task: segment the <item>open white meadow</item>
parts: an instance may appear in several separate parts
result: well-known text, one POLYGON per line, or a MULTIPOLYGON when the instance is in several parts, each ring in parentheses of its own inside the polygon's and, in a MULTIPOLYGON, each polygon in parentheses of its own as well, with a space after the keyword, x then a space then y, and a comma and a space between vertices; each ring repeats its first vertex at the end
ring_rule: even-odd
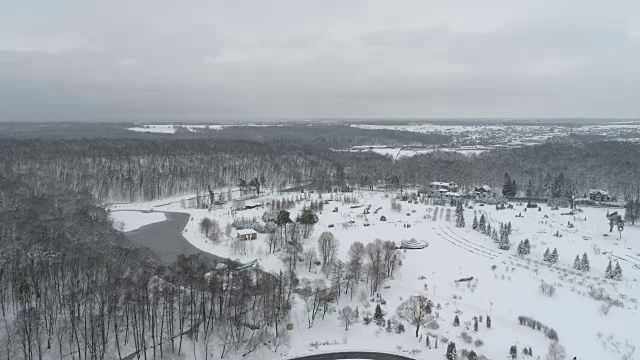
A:
MULTIPOLYGON (((464 208, 465 228, 456 228, 454 207, 399 201, 402 211, 391 211, 391 199, 395 194, 362 191, 347 194, 322 194, 322 200, 327 201, 309 238, 302 240, 305 249, 318 247, 317 238, 328 230, 340 241, 336 258, 346 263, 349 248, 355 240, 367 244, 377 239, 394 241, 399 247, 402 240, 414 238, 429 243, 426 248, 418 250, 396 250, 402 254, 402 266, 380 287, 379 295, 370 296, 364 283, 351 294, 341 296, 324 314, 320 313, 310 328, 304 300, 299 299, 291 313, 293 328, 289 333, 289 344, 278 348, 278 356, 304 355, 311 352, 347 349, 362 349, 401 352, 427 359, 443 359, 447 341, 455 341, 459 353, 464 347, 492 359, 506 358, 512 345, 518 347, 518 358, 530 358, 521 354, 524 347, 533 349, 533 359, 543 358, 551 341, 542 331, 520 324, 518 316, 527 316, 556 331, 569 359, 633 359, 639 357, 633 350, 640 345, 636 330, 640 320, 638 309, 640 266, 640 226, 627 225, 620 240, 618 231, 610 233, 606 213, 624 209, 582 208, 574 215, 562 215, 570 209, 553 210, 545 205, 535 209, 515 204, 513 209, 496 210, 492 205, 480 206, 472 201, 464 208), (366 326, 362 318, 380 303, 386 319, 396 320, 396 309, 405 299, 420 294, 433 302, 432 329, 421 327, 417 339, 414 326, 403 320, 406 331, 400 334, 372 322, 366 326), (493 228, 511 221, 510 250, 500 250, 492 238, 472 229, 473 218, 484 215, 493 228), (359 320, 346 331, 336 312, 346 305, 359 309, 359 320), (609 260, 618 261, 624 273, 621 282, 603 278, 609 260), (574 258, 585 253, 589 256, 591 271, 573 270, 574 258), (530 255, 516 255, 517 244, 527 238, 531 245, 530 255), (554 265, 542 260, 546 248, 558 251, 558 261, 554 265), (541 283, 552 285, 556 291, 550 296, 543 294, 540 288, 541 283), (480 318, 478 330, 474 331, 474 317, 480 318), (454 280, 473 277, 472 281, 458 282, 454 280), (492 328, 487 328, 486 320, 490 315, 492 328), (362 213, 370 204, 371 214, 362 213), (457 313, 460 326, 453 324, 457 313), (595 293, 610 300, 596 299, 595 293), (430 339, 430 349, 426 344, 427 334, 430 339), (440 342, 435 350, 436 337, 440 342)), ((187 240, 203 251, 244 262, 257 260, 262 268, 273 272, 285 268, 278 254, 269 254, 268 234, 259 234, 257 240, 238 242, 234 229, 225 235, 228 224, 238 217, 256 217, 258 221, 274 199, 297 199, 295 207, 288 209, 293 220, 310 201, 320 201, 318 194, 290 194, 264 195, 249 202, 265 206, 243 211, 231 211, 231 203, 212 210, 184 209, 184 202, 177 199, 168 203, 117 205, 118 209, 145 209, 154 206, 156 210, 186 212, 192 216, 183 233, 187 240), (216 244, 204 236, 199 225, 204 217, 218 220, 222 234, 216 244)), ((317 265, 302 261, 297 268, 298 278, 323 279, 330 282, 317 265)), ((117 219, 127 224, 135 224, 141 213, 115 212, 117 219)), ((251 353, 247 358, 273 358, 273 353, 251 353)), ((156 216, 162 213, 150 213, 143 216, 156 216)))

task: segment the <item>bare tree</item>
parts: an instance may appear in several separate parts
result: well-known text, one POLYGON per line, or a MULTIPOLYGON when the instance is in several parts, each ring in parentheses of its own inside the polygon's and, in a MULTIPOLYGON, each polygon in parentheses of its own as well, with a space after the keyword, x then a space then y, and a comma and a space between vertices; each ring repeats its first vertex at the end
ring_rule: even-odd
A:
POLYGON ((419 333, 420 326, 426 324, 429 319, 427 312, 427 299, 423 296, 412 296, 399 305, 397 312, 398 316, 402 319, 408 322, 416 327, 415 336, 418 337, 419 333))
POLYGON ((338 247, 338 241, 331 232, 323 232, 318 239, 318 247, 321 261, 322 261, 323 268, 330 268, 333 263, 334 262, 338 247))
POLYGON ((344 307, 338 310, 338 316, 340 320, 345 327, 345 331, 348 331, 350 325, 357 321, 356 314, 355 310, 354 310, 349 306, 344 306, 344 307))
POLYGON ((566 357, 565 348, 561 345, 560 345, 558 341, 552 341, 548 349, 548 352, 546 356, 546 360, 564 360, 566 357))

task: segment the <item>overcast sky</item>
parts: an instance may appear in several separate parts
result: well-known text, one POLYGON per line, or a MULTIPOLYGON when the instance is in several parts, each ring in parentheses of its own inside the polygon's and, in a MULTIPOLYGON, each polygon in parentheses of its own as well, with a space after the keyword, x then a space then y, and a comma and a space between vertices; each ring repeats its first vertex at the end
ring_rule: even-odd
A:
POLYGON ((482 117, 640 117, 640 0, 559 0, 361 0, 59 0, 55 1, 0 0, 0 121, 103 120, 211 120, 229 118, 288 118, 365 117, 377 118, 482 117))

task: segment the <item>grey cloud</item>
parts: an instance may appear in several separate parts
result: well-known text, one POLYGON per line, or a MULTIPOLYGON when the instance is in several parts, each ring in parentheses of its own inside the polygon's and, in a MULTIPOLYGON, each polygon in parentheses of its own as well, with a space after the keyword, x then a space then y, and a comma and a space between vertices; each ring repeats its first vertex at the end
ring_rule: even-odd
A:
POLYGON ((19 17, 34 26, 27 29, 20 20, 0 23, 0 120, 128 119, 212 119, 224 117, 534 117, 583 116, 636 117, 640 112, 639 40, 636 25, 639 4, 622 3, 604 7, 594 0, 577 2, 525 1, 518 4, 496 0, 462 6, 456 2, 412 1, 391 4, 384 1, 273 1, 240 0, 232 3, 193 0, 125 2, 121 1, 89 3, 76 0, 45 8, 49 21, 34 13, 17 12, 0 17, 19 17))

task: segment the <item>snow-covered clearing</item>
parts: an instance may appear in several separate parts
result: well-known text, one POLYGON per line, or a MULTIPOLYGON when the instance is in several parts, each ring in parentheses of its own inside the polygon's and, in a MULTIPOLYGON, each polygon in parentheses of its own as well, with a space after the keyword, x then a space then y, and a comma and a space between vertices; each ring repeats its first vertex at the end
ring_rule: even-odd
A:
POLYGON ((166 218, 165 214, 161 212, 153 212, 131 211, 116 211, 111 213, 111 217, 113 218, 116 228, 121 227, 122 231, 126 232, 136 230, 143 226, 158 222, 164 221, 166 218))
MULTIPOLYGON (((322 200, 328 200, 309 239, 304 240, 304 248, 317 247, 317 238, 323 231, 331 231, 339 241, 338 259, 346 261, 349 247, 355 240, 367 244, 376 239, 400 241, 413 238, 427 242, 429 246, 420 250, 403 250, 403 264, 395 278, 387 281, 379 293, 386 303, 382 307, 386 318, 392 317, 400 303, 411 295, 423 295, 433 301, 438 329, 420 329, 421 341, 414 336, 415 328, 405 322, 406 330, 403 334, 389 333, 374 323, 366 325, 361 321, 345 331, 335 311, 329 313, 309 328, 304 303, 299 299, 291 312, 290 347, 280 349, 279 355, 286 356, 344 349, 363 349, 399 352, 417 350, 420 358, 441 359, 446 351, 446 343, 433 350, 435 338, 431 337, 431 350, 425 344, 427 333, 456 342, 459 354, 462 348, 471 349, 492 359, 506 358, 510 345, 517 345, 520 359, 523 347, 531 347, 535 357, 544 358, 550 341, 542 332, 519 324, 517 316, 529 316, 556 330, 569 359, 621 359, 635 346, 640 348, 640 336, 636 336, 640 317, 638 310, 640 267, 640 227, 627 225, 619 241, 617 231, 609 233, 606 208, 586 208, 574 215, 561 215, 569 209, 553 210, 541 204, 541 211, 514 204, 514 209, 496 210, 495 206, 470 203, 464 212, 467 227, 455 228, 455 208, 400 201, 402 212, 392 212, 389 195, 381 192, 357 192, 348 194, 322 194, 322 200), (471 229, 474 215, 484 215, 493 228, 501 222, 512 224, 511 250, 500 250, 491 238, 471 229), (610 259, 619 262, 623 272, 622 282, 604 279, 604 270, 610 259), (606 315, 602 309, 604 302, 589 295, 592 288, 601 290, 621 305, 611 307, 606 315), (574 257, 588 253, 591 269, 588 273, 572 269, 574 257), (560 258, 554 266, 541 260, 546 248, 557 249, 560 258), (531 242, 531 253, 522 257, 516 256, 516 246, 524 238, 531 242), (552 297, 541 294, 540 285, 543 281, 556 287, 552 297), (343 196, 354 197, 365 207, 352 208, 354 203, 342 203, 343 196), (473 316, 484 316, 476 333, 473 328, 473 316), (462 339, 462 331, 474 338, 471 344, 462 339), (456 312, 460 319, 460 327, 452 326, 456 312), (472 281, 458 283, 454 280, 472 276, 472 281), (486 328, 486 315, 491 316, 492 328, 486 328), (371 214, 362 214, 366 205, 371 205, 371 214), (474 344, 477 339, 483 342, 480 346, 474 344)), ((295 207, 289 210, 292 220, 311 199, 318 200, 318 194, 290 194, 268 194, 251 202, 265 202, 265 207, 232 212, 229 204, 214 210, 183 209, 184 202, 175 201, 155 209, 190 213, 192 218, 184 230, 184 237, 200 250, 246 262, 257 259, 264 269, 276 271, 283 266, 277 254, 268 254, 267 234, 259 234, 257 240, 240 243, 234 239, 235 230, 216 245, 202 235, 198 225, 205 216, 217 220, 223 232, 236 216, 260 218, 274 198, 299 199, 295 207)), ((365 311, 372 312, 376 304, 368 295, 363 301, 356 290, 354 297, 342 294, 335 309, 348 305, 359 308, 361 316, 365 311)), ((298 277, 325 278, 316 265, 308 273, 306 265, 300 265, 298 277)), ((154 205, 148 204, 118 205, 118 208, 147 208, 154 205)), ((247 358, 273 358, 273 355, 255 353, 247 358)))
POLYGON ((438 151, 439 152, 453 152, 462 154, 467 155, 477 155, 487 150, 481 149, 473 149, 451 148, 426 148, 422 149, 404 148, 372 148, 374 149, 342 150, 339 151, 362 152, 371 152, 390 157, 394 159, 408 157, 430 153, 438 151))
POLYGON ((219 130, 226 126, 224 125, 190 125, 176 124, 174 125, 142 125, 134 127, 128 128, 128 130, 136 132, 144 132, 159 133, 172 134, 176 132, 180 128, 186 129, 190 131, 193 131, 197 129, 219 130))

